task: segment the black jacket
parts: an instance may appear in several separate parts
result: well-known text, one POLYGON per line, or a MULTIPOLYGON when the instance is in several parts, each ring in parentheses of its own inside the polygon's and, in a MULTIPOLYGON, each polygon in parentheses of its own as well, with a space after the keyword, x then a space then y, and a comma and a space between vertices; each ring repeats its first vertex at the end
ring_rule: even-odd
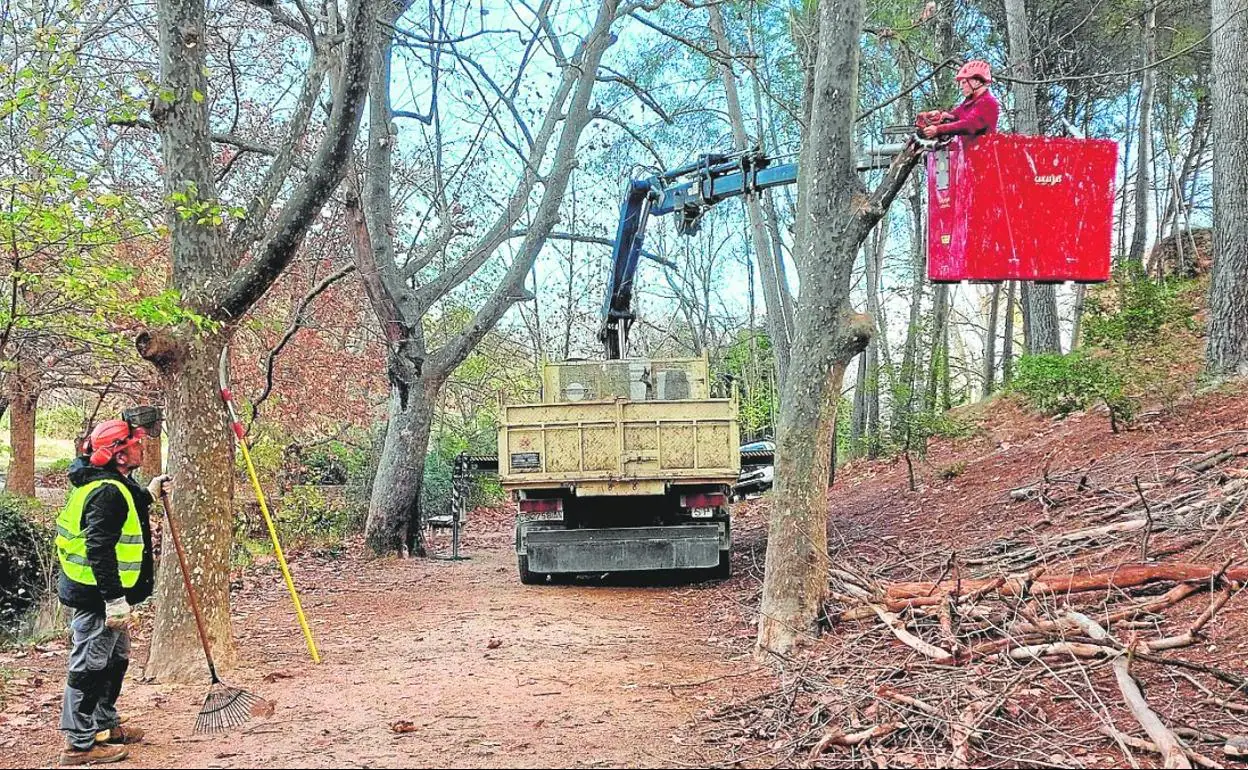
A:
POLYGON ((113 480, 125 483, 134 499, 144 537, 144 553, 138 581, 134 587, 125 590, 121 585, 115 549, 128 513, 128 508, 122 493, 112 484, 103 485, 92 492, 85 501, 81 526, 87 545, 87 559, 98 583, 94 587, 71 581, 62 570, 59 577, 58 592, 61 602, 68 607, 103 613, 105 602, 123 596, 133 606, 151 597, 154 583, 154 570, 149 510, 153 498, 146 490, 131 478, 124 476, 113 467, 101 468, 90 465, 83 457, 77 457, 68 471, 69 481, 77 488, 98 480, 113 480))

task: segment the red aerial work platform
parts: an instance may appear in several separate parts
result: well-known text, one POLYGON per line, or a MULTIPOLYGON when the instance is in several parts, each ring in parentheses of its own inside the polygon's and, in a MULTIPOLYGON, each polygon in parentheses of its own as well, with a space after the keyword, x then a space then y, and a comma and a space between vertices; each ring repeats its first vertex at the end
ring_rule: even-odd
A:
POLYGON ((1115 141, 995 134, 971 140, 956 139, 946 148, 928 154, 929 229, 928 278, 936 282, 1024 280, 1046 282, 1097 282, 1109 280, 1117 156, 1115 141))

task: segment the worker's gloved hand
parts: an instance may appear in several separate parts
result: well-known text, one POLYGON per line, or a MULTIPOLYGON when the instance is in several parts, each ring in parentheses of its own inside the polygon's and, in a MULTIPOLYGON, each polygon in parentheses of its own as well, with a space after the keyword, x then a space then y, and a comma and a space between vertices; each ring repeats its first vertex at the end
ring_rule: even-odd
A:
POLYGON ((109 601, 105 603, 106 625, 110 630, 121 630, 126 629, 131 625, 133 618, 132 609, 124 597, 120 597, 109 601))
POLYGON ((153 499, 158 499, 165 485, 171 481, 171 475, 163 474, 152 479, 147 486, 147 490, 153 499))

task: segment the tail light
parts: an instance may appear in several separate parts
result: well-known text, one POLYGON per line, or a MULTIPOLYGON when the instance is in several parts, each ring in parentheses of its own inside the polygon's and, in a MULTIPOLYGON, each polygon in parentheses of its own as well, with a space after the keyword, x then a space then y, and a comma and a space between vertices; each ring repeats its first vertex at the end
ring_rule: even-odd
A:
POLYGON ((707 494, 698 494, 682 495, 680 499, 680 504, 681 508, 696 509, 718 508, 726 504, 727 500, 724 494, 717 493, 711 493, 707 494))
POLYGON ((563 511, 563 502, 562 498, 541 498, 537 499, 522 499, 518 501, 518 507, 520 512, 525 513, 551 513, 563 511))

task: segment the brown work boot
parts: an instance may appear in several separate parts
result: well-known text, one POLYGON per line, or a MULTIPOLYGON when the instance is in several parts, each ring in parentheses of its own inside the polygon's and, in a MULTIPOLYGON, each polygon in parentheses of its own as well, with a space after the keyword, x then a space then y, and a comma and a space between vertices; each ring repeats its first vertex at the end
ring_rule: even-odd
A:
POLYGON ((93 764, 104 764, 118 762, 127 758, 128 750, 125 746, 97 743, 87 750, 80 750, 67 745, 60 754, 60 764, 64 766, 93 764))
POLYGON ((144 732, 141 728, 117 726, 106 731, 102 731, 95 736, 98 743, 105 743, 117 745, 124 744, 134 744, 142 741, 144 736, 144 732))

